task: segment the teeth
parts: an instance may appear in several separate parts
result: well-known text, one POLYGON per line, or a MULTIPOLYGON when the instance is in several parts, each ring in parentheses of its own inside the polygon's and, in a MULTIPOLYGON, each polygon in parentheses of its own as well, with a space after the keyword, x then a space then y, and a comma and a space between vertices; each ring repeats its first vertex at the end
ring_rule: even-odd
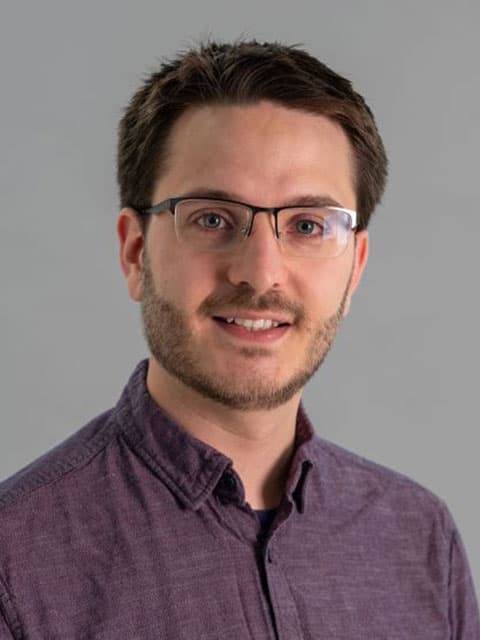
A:
POLYGON ((237 318, 228 318, 225 320, 229 323, 234 323, 247 329, 253 331, 264 330, 272 328, 278 327, 280 323, 269 319, 260 319, 256 320, 237 318))

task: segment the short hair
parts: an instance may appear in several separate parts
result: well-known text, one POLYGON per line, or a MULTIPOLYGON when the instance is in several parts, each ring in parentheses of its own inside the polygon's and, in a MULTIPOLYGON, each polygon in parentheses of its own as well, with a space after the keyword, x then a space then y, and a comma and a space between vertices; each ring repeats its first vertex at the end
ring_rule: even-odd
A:
MULTIPOLYGON (((251 105, 265 100, 287 107, 327 117, 339 124, 347 135, 353 149, 354 179, 358 217, 357 231, 367 228, 372 213, 384 193, 387 175, 387 157, 372 112, 361 95, 354 90, 351 82, 296 45, 241 40, 229 44, 210 41, 180 53, 174 58, 163 63, 158 70, 150 74, 131 99, 119 124, 117 175, 121 207, 144 208, 151 206, 154 187, 165 168, 168 154, 169 135, 176 120, 189 108, 204 105, 251 105)), ((142 215, 142 230, 146 231, 145 219, 142 215)))

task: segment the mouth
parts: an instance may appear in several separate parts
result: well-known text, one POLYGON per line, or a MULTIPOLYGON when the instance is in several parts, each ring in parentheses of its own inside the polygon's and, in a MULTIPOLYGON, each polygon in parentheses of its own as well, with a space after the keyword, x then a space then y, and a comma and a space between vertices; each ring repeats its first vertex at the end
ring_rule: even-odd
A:
POLYGON ((213 319, 219 328, 231 336, 245 341, 257 343, 272 343, 284 336, 290 330, 291 323, 269 318, 238 318, 214 316, 213 319))
POLYGON ((251 331, 263 331, 277 328, 290 326, 292 324, 281 319, 267 318, 252 318, 228 317, 214 316, 214 320, 226 324, 239 326, 251 331))

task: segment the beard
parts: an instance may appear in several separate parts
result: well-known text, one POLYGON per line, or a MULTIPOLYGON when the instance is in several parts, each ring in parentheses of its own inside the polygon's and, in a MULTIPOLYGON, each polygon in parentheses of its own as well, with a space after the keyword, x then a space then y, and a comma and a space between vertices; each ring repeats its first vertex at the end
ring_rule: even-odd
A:
POLYGON ((271 350, 258 346, 241 347, 237 350, 247 359, 246 365, 236 372, 232 366, 226 375, 221 375, 203 361, 201 345, 189 329, 188 320, 185 314, 169 300, 156 293, 149 258, 145 251, 142 273, 143 288, 141 306, 144 334, 151 353, 159 365, 172 376, 201 395, 232 409, 245 411, 274 409, 286 403, 302 390, 324 361, 331 347, 341 321, 352 275, 353 269, 341 301, 335 313, 324 321, 315 323, 307 321, 303 306, 286 301, 276 292, 271 292, 259 297, 254 297, 251 287, 239 288, 229 296, 209 296, 199 307, 199 315, 212 318, 219 310, 232 307, 239 310, 286 312, 296 320, 289 332, 303 326, 309 338, 301 365, 283 381, 275 379, 274 375, 266 376, 262 368, 255 368, 255 359, 271 356, 271 350))

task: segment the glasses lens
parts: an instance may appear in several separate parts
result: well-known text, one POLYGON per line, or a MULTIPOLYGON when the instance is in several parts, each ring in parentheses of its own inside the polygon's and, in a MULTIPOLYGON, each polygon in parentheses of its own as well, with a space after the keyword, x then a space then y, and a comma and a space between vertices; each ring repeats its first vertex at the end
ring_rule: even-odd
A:
POLYGON ((317 257, 335 257, 339 255, 345 250, 351 233, 352 221, 350 214, 344 210, 331 207, 317 208, 309 207, 307 208, 289 208, 280 211, 278 217, 280 239, 286 251, 293 255, 317 257))
POLYGON ((225 201, 200 199, 189 199, 178 202, 175 212, 175 225, 177 237, 180 241, 188 243, 191 247, 201 251, 217 251, 228 250, 244 238, 245 231, 248 227, 250 216, 250 210, 246 207, 225 201))

